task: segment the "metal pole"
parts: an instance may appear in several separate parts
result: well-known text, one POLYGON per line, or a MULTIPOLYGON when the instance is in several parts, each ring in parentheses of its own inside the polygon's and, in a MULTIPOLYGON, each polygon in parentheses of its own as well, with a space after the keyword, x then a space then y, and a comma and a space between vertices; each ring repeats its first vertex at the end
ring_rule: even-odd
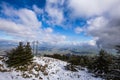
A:
POLYGON ((36 41, 36 55, 38 55, 38 41, 36 41))
POLYGON ((33 46, 33 54, 35 54, 35 41, 32 42, 33 46))

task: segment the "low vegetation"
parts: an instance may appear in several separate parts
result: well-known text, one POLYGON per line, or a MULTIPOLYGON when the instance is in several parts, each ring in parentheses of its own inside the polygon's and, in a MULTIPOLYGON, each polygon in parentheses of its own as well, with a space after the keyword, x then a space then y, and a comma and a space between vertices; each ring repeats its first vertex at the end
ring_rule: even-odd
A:
MULTIPOLYGON (((69 64, 66 66, 64 67, 68 70, 75 71, 77 71, 76 68, 76 66, 86 67, 89 71, 90 72, 94 73, 95 75, 93 76, 98 76, 103 78, 107 80, 120 80, 119 73, 120 75, 120 55, 115 56, 106 52, 107 51, 101 50, 100 50, 99 54, 95 56, 86 56, 88 55, 84 56, 86 55, 82 56, 74 55, 69 55, 71 56, 57 54, 49 55, 45 55, 43 56, 50 57, 58 59, 65 61, 67 61, 69 64)), ((120 47, 117 46, 117 49, 120 54, 120 47)))

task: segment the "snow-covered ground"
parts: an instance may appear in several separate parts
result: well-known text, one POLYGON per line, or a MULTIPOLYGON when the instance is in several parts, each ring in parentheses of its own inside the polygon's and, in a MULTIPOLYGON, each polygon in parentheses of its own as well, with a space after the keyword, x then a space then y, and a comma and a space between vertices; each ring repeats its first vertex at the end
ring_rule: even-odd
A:
POLYGON ((87 70, 79 70, 78 72, 74 72, 65 70, 64 65, 65 67, 67 63, 66 62, 51 58, 45 57, 34 57, 34 64, 30 64, 35 66, 32 67, 32 69, 31 67, 29 71, 20 72, 22 71, 15 71, 17 70, 10 68, 12 69, 7 68, 5 64, 1 58, 0 63, 0 70, 4 71, 2 72, 0 72, 0 80, 101 80, 103 79, 99 78, 92 77, 92 74, 87 72, 87 70), (26 76, 26 75, 29 77, 23 78, 23 75, 26 76), (39 69, 41 70, 38 70, 39 69))

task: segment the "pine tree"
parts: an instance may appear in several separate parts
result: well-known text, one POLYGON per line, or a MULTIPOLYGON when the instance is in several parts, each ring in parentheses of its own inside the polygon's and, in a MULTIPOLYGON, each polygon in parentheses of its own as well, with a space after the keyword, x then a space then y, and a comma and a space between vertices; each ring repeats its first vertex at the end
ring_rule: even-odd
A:
POLYGON ((32 61, 33 58, 32 51, 31 47, 29 42, 27 42, 27 45, 25 47, 25 54, 26 58, 25 59, 29 61, 32 61))
POLYGON ((117 44, 116 49, 118 52, 116 53, 120 54, 120 45, 118 45, 117 44))
POLYGON ((114 65, 115 69, 116 69, 120 70, 120 45, 118 45, 117 44, 116 49, 118 52, 116 53, 118 53, 115 58, 114 61, 114 65))
POLYGON ((94 65, 94 72, 97 73, 102 74, 103 73, 107 73, 109 69, 109 66, 112 62, 111 58, 107 53, 106 51, 102 50, 100 50, 98 58, 96 59, 93 65, 94 65))
POLYGON ((14 67, 23 66, 30 63, 31 62, 33 57, 32 52, 30 46, 30 45, 28 42, 27 44, 24 48, 24 46, 22 42, 19 42, 19 43, 18 47, 12 50, 8 53, 8 60, 5 62, 7 63, 9 67, 14 67))

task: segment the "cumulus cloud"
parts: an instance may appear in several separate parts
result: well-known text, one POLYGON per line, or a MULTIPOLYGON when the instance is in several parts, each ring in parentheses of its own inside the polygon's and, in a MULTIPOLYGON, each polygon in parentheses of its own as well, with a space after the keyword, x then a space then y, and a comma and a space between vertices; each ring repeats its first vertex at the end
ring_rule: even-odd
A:
POLYGON ((5 32, 5 33, 9 35, 13 35, 17 37, 35 38, 36 33, 35 31, 39 29, 40 26, 41 28, 41 22, 37 20, 36 14, 32 11, 28 9, 25 9, 15 10, 12 8, 8 9, 10 8, 3 8, 3 12, 7 15, 5 16, 11 17, 7 19, 1 18, 0 21, 0 30, 5 32), (12 14, 9 14, 10 11, 12 14), (17 17, 17 19, 14 18, 17 17))
POLYGON ((104 17, 98 17, 94 19, 89 22, 87 23, 89 23, 88 32, 88 33, 97 38, 98 38, 97 43, 98 45, 102 47, 111 48, 115 46, 116 45, 120 44, 120 35, 119 37, 120 33, 120 21, 119 23, 120 19, 119 20, 117 19, 118 20, 114 19, 110 18, 112 19, 108 19, 104 17))
POLYGON ((77 27, 74 29, 75 33, 79 34, 79 33, 83 32, 83 28, 79 27, 77 27))
MULTIPOLYGON (((112 48, 116 45, 120 44, 120 15, 120 1, 118 0, 68 0, 68 7, 71 11, 72 16, 75 17, 84 17, 88 18, 87 24, 88 24, 86 29, 84 29, 88 35, 92 36, 97 39, 95 40, 98 45, 102 47, 108 48, 112 48)), ((79 33, 79 28, 78 31, 79 33)), ((81 29, 80 30, 81 32, 81 29)))
POLYGON ((6 17, 7 15, 7 18, 0 18, 0 31, 4 32, 4 35, 8 36, 12 36, 14 40, 25 40, 29 41, 36 40, 43 42, 54 43, 62 41, 66 40, 65 39, 63 36, 63 35, 58 34, 54 34, 53 31, 53 29, 51 28, 44 28, 43 30, 42 26, 42 22, 37 19, 37 16, 35 12, 31 10, 24 8, 22 8, 18 10, 16 10, 11 7, 10 8, 6 6, 4 6, 2 11, 3 15, 4 13, 6 17), (9 14, 10 11, 13 14, 9 14))
POLYGON ((110 9, 116 6, 117 3, 118 5, 119 0, 69 0, 68 3, 68 9, 69 7, 72 11, 72 14, 75 16, 80 16, 78 17, 83 16, 88 17, 101 15, 105 13, 106 13, 106 11, 112 10, 110 9))
POLYGON ((48 0, 46 4, 45 11, 47 12, 48 16, 51 20, 49 20, 49 23, 53 25, 61 25, 64 20, 64 16, 62 8, 58 7, 62 5, 63 5, 64 1, 65 0, 48 0))
POLYGON ((51 28, 50 28, 43 29, 46 31, 44 32, 51 33, 53 32, 53 29, 51 28))
POLYGON ((43 13, 43 9, 39 8, 35 5, 33 5, 33 10, 38 14, 42 14, 43 13))
MULTIPOLYGON (((68 25, 64 25, 64 23, 67 24, 68 22, 70 26, 73 26, 74 24, 75 23, 71 22, 82 17, 83 18, 87 19, 87 23, 84 28, 79 27, 79 26, 73 29, 73 27, 72 28, 75 33, 79 34, 84 31, 85 32, 96 39, 85 42, 85 44, 95 45, 96 43, 101 46, 104 47, 109 47, 114 46, 118 44, 120 44, 120 36, 119 38, 120 32, 120 1, 118 0, 67 0, 65 3, 65 0, 47 0, 46 3, 46 4, 44 9, 38 8, 38 6, 37 5, 33 5, 32 8, 33 10, 28 9, 24 8, 18 9, 19 10, 14 9, 11 7, 4 4, 1 11, 5 16, 8 16, 5 18, 0 17, 0 31, 4 32, 6 36, 14 36, 15 40, 17 38, 26 39, 37 40, 54 43, 70 43, 69 41, 67 42, 65 42, 66 36, 58 34, 54 34, 54 29, 48 26, 52 26, 53 27, 54 25, 70 27, 68 25), (44 22, 46 23, 48 28, 44 28, 42 22, 44 22), (41 21, 37 19, 38 15, 41 15, 42 17, 41 21), (69 13, 65 14, 65 11, 69 13)), ((70 42, 74 44, 80 44, 82 43, 72 41, 74 42, 70 42)), ((77 23, 75 24, 76 26, 77 24, 77 23)))
POLYGON ((37 18, 35 13, 33 11, 26 9, 20 9, 17 14, 20 19, 24 25, 31 27, 33 27, 37 29, 38 29, 39 26, 40 28, 41 22, 39 22, 37 18))

